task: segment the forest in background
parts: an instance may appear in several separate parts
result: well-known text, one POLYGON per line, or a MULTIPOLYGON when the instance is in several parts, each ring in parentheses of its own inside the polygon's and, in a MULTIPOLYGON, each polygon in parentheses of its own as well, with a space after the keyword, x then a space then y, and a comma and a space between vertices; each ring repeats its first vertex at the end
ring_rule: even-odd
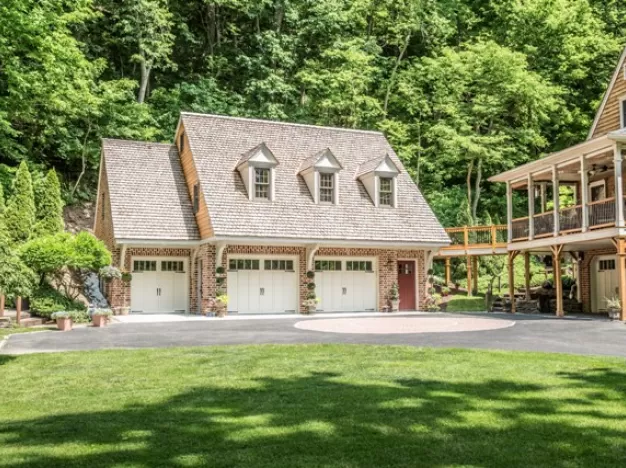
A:
POLYGON ((504 187, 485 182, 488 176, 584 139, 626 39, 626 2, 613 0, 5 0, 0 5, 0 181, 9 195, 12 176, 20 161, 26 161, 35 177, 54 167, 61 178, 64 196, 70 204, 94 198, 102 137, 171 142, 180 110, 384 131, 444 225, 471 224, 502 219, 505 212, 504 187))

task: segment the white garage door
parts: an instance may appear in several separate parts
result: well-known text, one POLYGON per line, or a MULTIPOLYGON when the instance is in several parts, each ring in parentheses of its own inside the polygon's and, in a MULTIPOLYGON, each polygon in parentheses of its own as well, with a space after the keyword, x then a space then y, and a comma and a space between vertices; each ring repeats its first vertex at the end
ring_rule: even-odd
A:
POLYGON ((229 257, 227 277, 227 285, 229 301, 228 310, 233 313, 271 313, 294 312, 298 311, 298 274, 296 270, 297 262, 294 258, 280 257, 266 257, 260 258, 238 257, 229 257))
POLYGON ((596 259, 593 274, 594 276, 592 281, 594 297, 594 312, 601 312, 607 310, 606 303, 606 298, 611 298, 619 295, 619 286, 618 273, 616 267, 617 264, 615 256, 601 256, 596 259))
POLYGON ((373 259, 348 258, 338 259, 319 259, 315 261, 316 277, 315 275, 316 293, 320 300, 318 310, 326 312, 342 311, 346 312, 357 311, 373 311, 377 309, 376 278, 373 259))
POLYGON ((181 258, 148 258, 142 257, 132 259, 131 306, 131 312, 154 313, 161 313, 188 312, 188 295, 189 289, 188 284, 187 259, 181 258))

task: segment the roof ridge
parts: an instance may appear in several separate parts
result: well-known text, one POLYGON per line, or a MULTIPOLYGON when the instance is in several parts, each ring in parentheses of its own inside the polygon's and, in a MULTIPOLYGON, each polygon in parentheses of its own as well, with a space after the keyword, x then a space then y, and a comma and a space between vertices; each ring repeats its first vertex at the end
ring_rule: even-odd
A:
POLYGON ((106 141, 117 142, 132 143, 144 145, 156 145, 167 146, 171 147, 176 145, 173 143, 167 143, 147 141, 135 140, 116 138, 107 138, 106 137, 102 138, 103 143, 104 142, 106 141))
POLYGON ((194 116, 218 118, 228 120, 236 120, 252 122, 257 122, 277 125, 302 127, 331 130, 341 131, 353 133, 365 133, 385 136, 382 131, 375 130, 351 129, 343 127, 327 126, 280 121, 256 118, 239 117, 214 114, 205 114, 185 111, 181 111, 180 115, 190 115, 194 116))

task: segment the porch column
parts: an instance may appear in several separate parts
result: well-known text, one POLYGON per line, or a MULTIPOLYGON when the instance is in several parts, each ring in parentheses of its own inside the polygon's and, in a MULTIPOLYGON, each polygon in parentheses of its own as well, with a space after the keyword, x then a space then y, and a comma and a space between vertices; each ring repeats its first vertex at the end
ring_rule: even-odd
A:
POLYGON ((614 161, 615 183, 615 196, 616 218, 616 223, 617 227, 624 227, 624 198, 622 156, 622 146, 617 142, 614 147, 614 161))
POLYGON ((581 169, 581 188, 582 220, 582 232, 588 231, 589 223, 588 188, 589 183, 588 179, 587 166, 586 160, 583 154, 580 159, 581 169))
POLYGON ((511 312, 514 313, 516 312, 515 291, 515 285, 514 262, 515 259, 519 253, 518 251, 508 251, 508 267, 509 295, 511 303, 511 312))
POLYGON ((512 230, 513 208, 512 193, 512 189, 511 182, 507 180, 506 187, 507 213, 507 239, 508 243, 512 243, 513 234, 512 230))
POLYGON ((473 294, 477 294, 478 292, 478 258, 479 257, 476 256, 472 257, 472 273, 473 285, 472 290, 473 294))
POLYGON ((619 296, 621 305, 620 320, 622 321, 626 321, 626 239, 618 238, 620 239, 616 239, 617 257, 617 263, 619 282, 619 296))
POLYGON ((528 212, 529 232, 528 239, 533 241, 534 237, 534 222, 535 200, 534 185, 533 181, 532 174, 528 174, 527 184, 528 196, 528 212))
POLYGON ((551 248, 553 259, 553 267, 554 285, 556 292, 556 310, 555 312, 557 317, 564 317, 563 300, 563 293, 561 273, 561 254, 563 246, 562 244, 557 246, 551 246, 551 248))
POLYGON ((560 217, 559 219, 560 211, 559 188, 558 170, 556 164, 552 168, 552 181, 553 189, 554 221, 554 237, 558 236, 560 233, 560 217))
POLYGON ((546 211, 547 203, 547 189, 546 184, 547 183, 543 182, 540 185, 540 195, 541 209, 541 213, 543 213, 546 211))
POLYGON ((446 285, 449 285, 451 282, 451 261, 449 257, 445 257, 445 277, 446 285))
POLYGON ((531 298, 530 283, 530 254, 527 250, 524 253, 524 259, 525 287, 525 291, 526 299, 528 302, 531 298))
POLYGON ((472 257, 468 255, 466 260, 467 266, 467 297, 472 297, 472 257))

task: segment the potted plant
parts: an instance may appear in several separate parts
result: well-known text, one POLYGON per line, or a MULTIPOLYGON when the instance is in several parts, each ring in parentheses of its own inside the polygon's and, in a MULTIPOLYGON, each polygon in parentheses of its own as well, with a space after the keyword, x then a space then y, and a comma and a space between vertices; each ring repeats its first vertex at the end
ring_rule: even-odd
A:
POLYGON ((217 317, 225 317, 227 314, 228 296, 222 292, 219 292, 215 299, 212 301, 214 310, 217 317))
POLYGON ((611 320, 619 320, 620 316, 621 308, 621 300, 615 296, 610 298, 605 298, 605 300, 607 305, 608 315, 611 320))
POLYGON ((444 286, 441 288, 441 292, 444 297, 449 295, 450 293, 450 288, 446 286, 444 286))
POLYGON ((52 314, 51 317, 54 321, 56 319, 57 327, 60 331, 68 331, 72 330, 72 321, 71 314, 66 311, 59 311, 52 314))
POLYGON ((305 300, 302 305, 306 308, 306 314, 311 314, 315 313, 317 309, 317 305, 320 301, 320 299, 316 297, 316 296, 315 292, 309 292, 306 299, 305 300))
POLYGON ((440 311, 441 309, 441 296, 438 294, 432 294, 426 299, 425 306, 427 311, 433 312, 440 311))
POLYGON ((99 271, 99 275, 104 281, 109 282, 115 279, 122 279, 122 272, 118 268, 114 266, 109 265, 102 267, 99 271))
POLYGON ((122 272, 121 273, 121 279, 124 283, 128 283, 131 282, 132 278, 132 274, 130 272, 124 271, 122 272))
POLYGON ((111 309, 95 309, 92 315, 92 322, 94 327, 104 327, 107 325, 109 318, 112 314, 111 309))
POLYGON ((389 294, 389 299, 391 303, 391 311, 398 311, 399 309, 400 298, 399 295, 399 286, 397 282, 394 282, 391 287, 389 294))

